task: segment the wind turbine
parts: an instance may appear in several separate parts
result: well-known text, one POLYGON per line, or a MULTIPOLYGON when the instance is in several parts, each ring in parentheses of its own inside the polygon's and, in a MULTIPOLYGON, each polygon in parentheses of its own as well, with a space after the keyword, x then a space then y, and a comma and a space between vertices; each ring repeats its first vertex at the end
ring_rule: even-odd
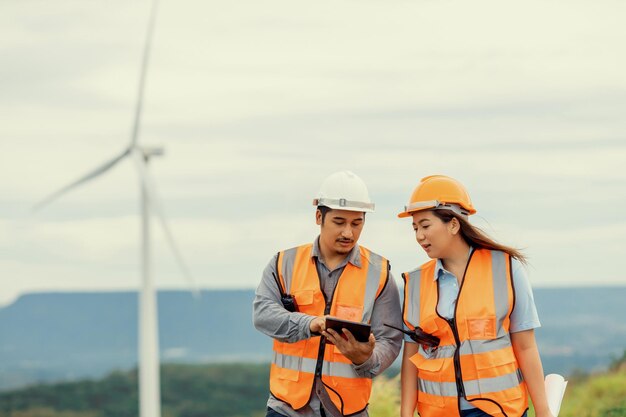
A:
POLYGON ((49 195, 33 208, 36 212, 71 190, 105 173, 127 157, 133 159, 140 181, 141 194, 142 240, 141 260, 142 270, 142 284, 139 299, 139 350, 139 400, 140 417, 160 417, 160 379, 157 302, 152 273, 152 264, 150 254, 150 223, 151 209, 157 215, 169 245, 181 269, 193 288, 193 280, 175 243, 160 205, 156 191, 148 170, 148 164, 151 157, 163 155, 163 148, 140 146, 138 142, 143 101, 145 81, 156 17, 157 0, 153 0, 143 51, 134 120, 130 143, 120 154, 72 183, 49 195))

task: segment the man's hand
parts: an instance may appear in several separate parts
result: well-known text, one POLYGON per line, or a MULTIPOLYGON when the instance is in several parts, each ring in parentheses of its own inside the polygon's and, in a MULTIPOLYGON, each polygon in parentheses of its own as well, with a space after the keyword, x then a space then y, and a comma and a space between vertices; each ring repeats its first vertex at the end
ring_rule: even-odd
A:
POLYGON ((325 316, 320 316, 322 317, 317 317, 310 322, 310 329, 311 333, 319 334, 323 332, 325 329, 325 316))
POLYGON ((324 336, 340 350, 340 352, 356 365, 360 365, 369 359, 373 351, 376 341, 374 336, 371 332, 367 342, 358 342, 354 337, 350 331, 344 328, 342 331, 343 335, 341 335, 332 329, 326 329, 321 332, 323 336, 324 336))

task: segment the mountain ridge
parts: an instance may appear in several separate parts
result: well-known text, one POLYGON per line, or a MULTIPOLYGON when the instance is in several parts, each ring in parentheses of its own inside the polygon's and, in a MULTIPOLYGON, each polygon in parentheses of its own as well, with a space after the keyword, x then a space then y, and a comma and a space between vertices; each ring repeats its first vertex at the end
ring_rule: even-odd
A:
MULTIPOLYGON (((68 380, 86 377, 101 377, 112 370, 135 368, 137 361, 137 292, 36 293, 22 295, 11 304, 0 308, 0 390, 13 388, 41 381, 68 380)), ((252 321, 253 289, 235 290, 202 290, 199 299, 184 291, 158 291, 161 362, 166 363, 267 362, 271 357, 271 340, 253 328, 252 321)), ((537 330, 537 339, 547 372, 570 373, 573 369, 590 370, 606 367, 612 358, 620 356, 626 347, 626 302, 626 287, 583 287, 579 288, 535 288, 534 293, 543 327, 537 330)))

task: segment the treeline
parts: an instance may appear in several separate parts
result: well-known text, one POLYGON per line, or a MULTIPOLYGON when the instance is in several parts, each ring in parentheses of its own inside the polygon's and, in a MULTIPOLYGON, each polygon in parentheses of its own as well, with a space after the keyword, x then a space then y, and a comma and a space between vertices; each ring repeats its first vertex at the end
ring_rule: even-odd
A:
MULTIPOLYGON (((268 393, 269 364, 224 364, 220 365, 166 365, 162 367, 162 417, 263 417, 268 393)), ((69 383, 45 384, 8 392, 0 392, 0 417, 138 417, 137 372, 115 372, 98 381, 88 380, 69 383)), ((607 372, 599 374, 574 373, 568 377, 570 381, 559 417, 626 417, 626 351, 622 357, 614 360, 607 372)), ((399 416, 400 388, 399 376, 395 369, 375 379, 369 413, 371 417, 395 417, 399 416)), ((534 417, 532 406, 528 417, 534 417)))
MULTIPOLYGON (((162 417, 201 417, 212 416, 235 417, 260 417, 265 415, 264 411, 268 393, 269 364, 223 364, 219 365, 163 365, 161 371, 162 417)), ((63 383, 38 385, 18 390, 0 393, 0 417, 138 417, 138 379, 136 370, 127 372, 115 372, 98 381, 91 380, 63 383)))

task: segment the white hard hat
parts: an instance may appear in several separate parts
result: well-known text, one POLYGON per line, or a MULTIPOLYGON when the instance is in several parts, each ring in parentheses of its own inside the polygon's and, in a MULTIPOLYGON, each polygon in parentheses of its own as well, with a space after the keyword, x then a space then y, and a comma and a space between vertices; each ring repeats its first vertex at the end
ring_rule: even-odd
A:
POLYGON ((332 209, 367 212, 373 212, 375 204, 371 202, 367 188, 364 182, 356 175, 349 171, 341 171, 330 175, 326 178, 322 184, 317 198, 313 199, 313 205, 318 206, 325 206, 332 209))

